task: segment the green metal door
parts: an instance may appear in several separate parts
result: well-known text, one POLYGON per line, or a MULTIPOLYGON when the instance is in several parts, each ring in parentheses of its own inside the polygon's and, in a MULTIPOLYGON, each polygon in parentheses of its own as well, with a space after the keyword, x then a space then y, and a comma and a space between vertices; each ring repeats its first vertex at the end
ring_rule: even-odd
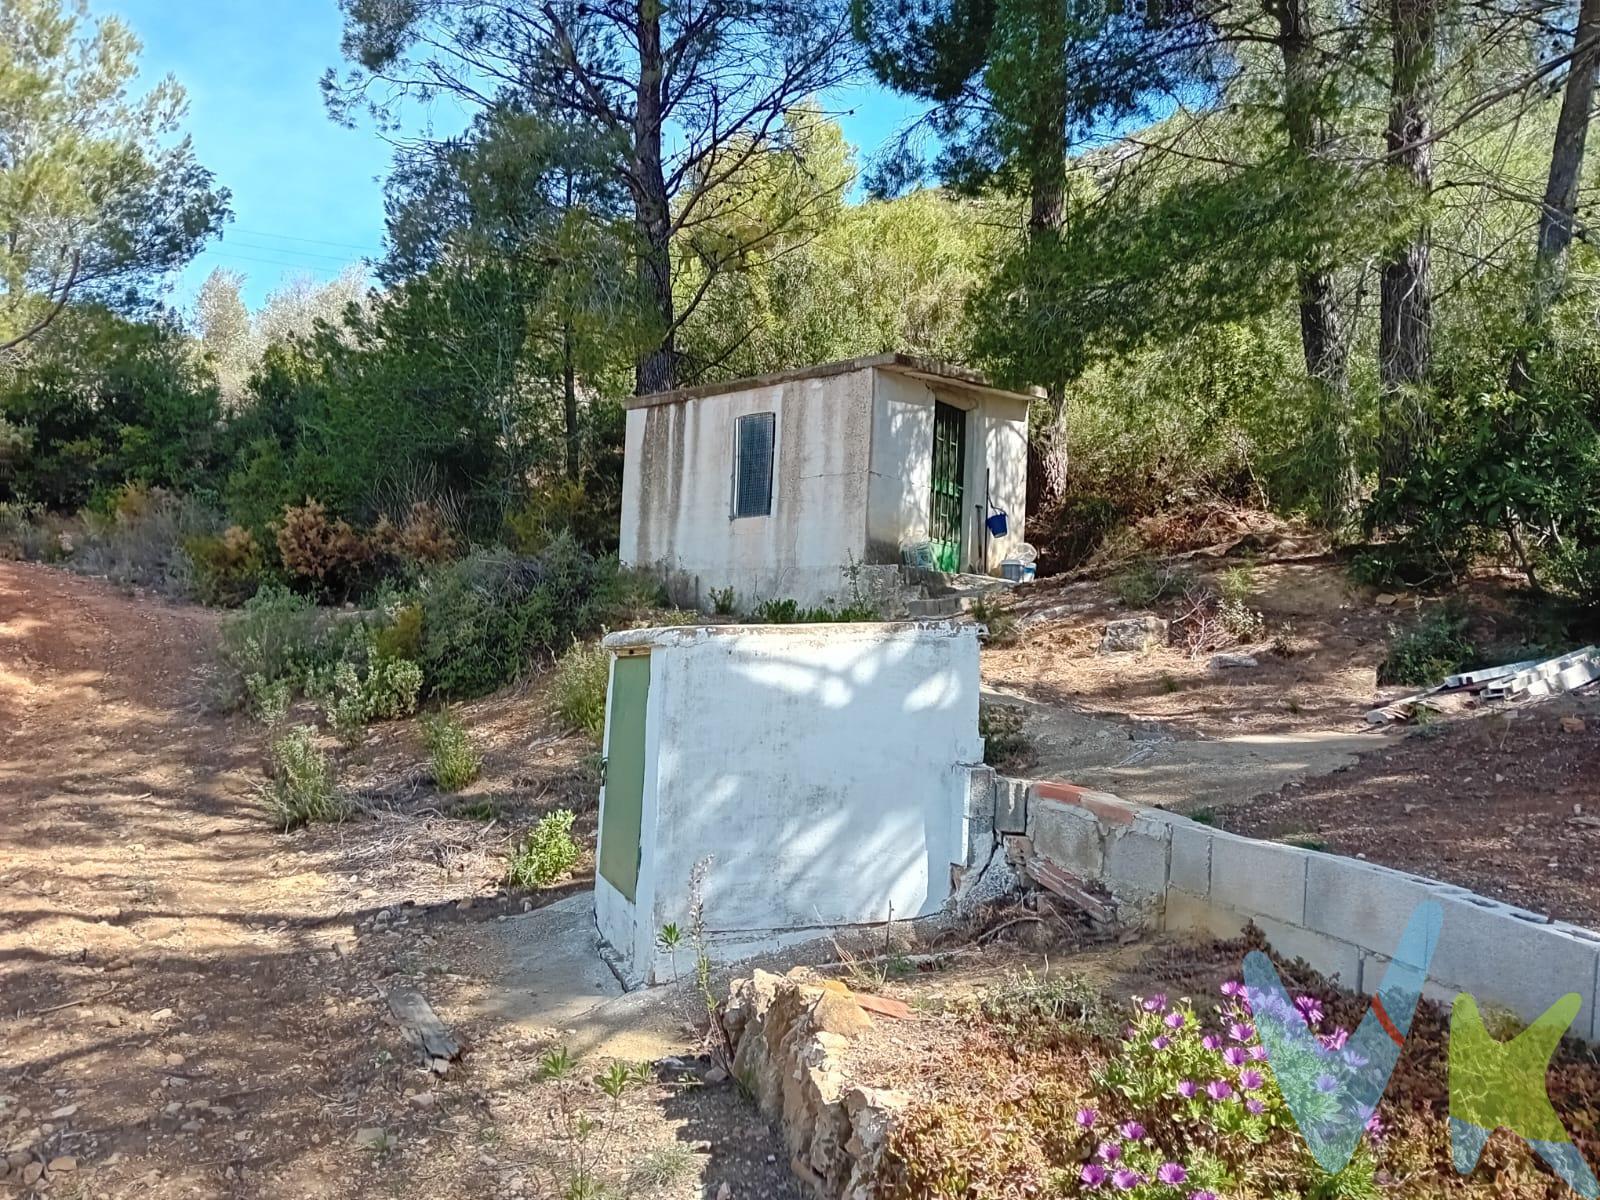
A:
POLYGON ((635 900, 640 864, 642 812, 645 775, 646 713, 650 673, 649 654, 620 655, 614 664, 606 744, 604 804, 601 816, 598 872, 631 902, 635 900))
POLYGON ((937 400, 935 406, 930 517, 930 534, 936 565, 941 571, 954 572, 960 569, 963 514, 966 412, 937 400))

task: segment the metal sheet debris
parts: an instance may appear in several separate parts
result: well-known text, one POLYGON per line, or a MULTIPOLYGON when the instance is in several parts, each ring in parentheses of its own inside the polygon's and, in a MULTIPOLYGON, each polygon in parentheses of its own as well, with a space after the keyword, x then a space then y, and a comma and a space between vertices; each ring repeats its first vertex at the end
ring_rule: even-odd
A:
POLYGON ((1573 691, 1600 680, 1600 650, 1591 645, 1551 659, 1521 661, 1448 676, 1441 684, 1369 710, 1366 721, 1374 725, 1409 722, 1422 710, 1443 714, 1493 704, 1520 703, 1573 691))

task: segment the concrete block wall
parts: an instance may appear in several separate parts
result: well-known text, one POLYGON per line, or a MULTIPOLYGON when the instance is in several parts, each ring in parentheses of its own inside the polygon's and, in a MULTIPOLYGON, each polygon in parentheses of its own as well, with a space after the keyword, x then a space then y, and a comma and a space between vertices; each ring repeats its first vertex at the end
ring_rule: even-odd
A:
POLYGON ((1358 860, 1229 834, 1166 811, 1129 804, 1114 796, 1067 784, 1000 779, 996 784, 996 831, 1008 838, 1014 856, 1038 882, 1066 895, 1092 882, 1110 891, 1121 906, 1149 913, 1160 928, 1228 938, 1254 922, 1284 959, 1298 958, 1352 990, 1375 992, 1394 947, 1418 902, 1438 901, 1444 913, 1440 942, 1429 969, 1428 994, 1446 1004, 1457 992, 1471 992, 1482 1004, 1504 1007, 1530 1022, 1568 991, 1584 997, 1572 1033, 1600 1042, 1600 933, 1481 896, 1463 888, 1358 860), (1021 804, 1025 837, 1011 833, 1021 804))

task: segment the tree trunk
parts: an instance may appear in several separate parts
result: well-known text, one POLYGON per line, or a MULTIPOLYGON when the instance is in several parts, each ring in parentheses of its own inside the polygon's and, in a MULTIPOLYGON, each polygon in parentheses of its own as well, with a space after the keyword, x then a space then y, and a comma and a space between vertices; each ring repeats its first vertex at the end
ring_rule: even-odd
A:
MULTIPOLYGON (((1030 200, 1027 236, 1031 242, 1058 235, 1063 227, 1065 210, 1065 166, 1068 136, 1066 102, 1068 83, 1065 73, 1066 51, 1066 29, 1057 24, 1058 6, 1051 5, 1049 17, 1038 22, 1043 61, 1049 69, 1050 81, 1045 94, 1056 99, 1056 105, 1040 112, 1030 139, 1030 200)), ((1048 422, 1043 426, 1039 457, 1041 476, 1035 494, 1035 504, 1048 509, 1058 503, 1068 487, 1069 467, 1065 422, 1065 381, 1051 380, 1045 383, 1048 422)))
MULTIPOLYGON (((1380 423, 1380 474, 1387 481, 1404 473, 1425 429, 1416 391, 1427 380, 1431 367, 1430 229, 1425 218, 1412 239, 1381 269, 1379 363, 1384 405, 1380 423)), ((1386 137, 1390 168, 1401 171, 1425 196, 1431 187, 1431 105, 1435 54, 1436 0, 1390 0, 1393 69, 1390 113, 1386 137)))
POLYGON ((563 328, 562 341, 563 379, 563 407, 565 442, 565 472, 568 480, 577 481, 581 474, 580 438, 573 345, 573 334, 571 326, 568 322, 563 328))
MULTIPOLYGON (((1348 339, 1338 311, 1333 273, 1322 263, 1305 263, 1298 272, 1297 282, 1303 353, 1308 376, 1318 392, 1323 419, 1328 425, 1329 470, 1326 474, 1323 500, 1328 518, 1347 516, 1356 492, 1353 450, 1353 416, 1348 387, 1348 339)), ((1316 60, 1310 21, 1309 0, 1264 0, 1264 11, 1278 24, 1277 40, 1284 66, 1284 117, 1291 148, 1310 159, 1322 153, 1326 134, 1317 99, 1322 73, 1316 60)))
POLYGON ((1581 0, 1571 60, 1555 134, 1547 184, 1539 221, 1532 314, 1536 324, 1561 291, 1566 257, 1574 232, 1580 180, 1596 84, 1596 69, 1600 62, 1600 0, 1581 0))
POLYGON ((671 390, 677 383, 671 260, 671 214, 663 167, 663 108, 662 91, 663 65, 659 0, 638 0, 637 40, 640 66, 636 102, 633 156, 634 160, 635 223, 640 242, 639 276, 642 292, 647 297, 660 330, 659 343, 640 358, 636 368, 636 395, 671 390))

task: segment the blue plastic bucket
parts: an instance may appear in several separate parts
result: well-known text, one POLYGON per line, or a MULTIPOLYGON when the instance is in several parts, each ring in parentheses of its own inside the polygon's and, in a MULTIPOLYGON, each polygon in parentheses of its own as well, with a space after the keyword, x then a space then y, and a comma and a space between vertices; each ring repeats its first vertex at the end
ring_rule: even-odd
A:
POLYGON ((1002 511, 990 514, 986 520, 987 527, 991 535, 998 538, 1006 536, 1008 531, 1008 522, 1006 513, 1002 511))

